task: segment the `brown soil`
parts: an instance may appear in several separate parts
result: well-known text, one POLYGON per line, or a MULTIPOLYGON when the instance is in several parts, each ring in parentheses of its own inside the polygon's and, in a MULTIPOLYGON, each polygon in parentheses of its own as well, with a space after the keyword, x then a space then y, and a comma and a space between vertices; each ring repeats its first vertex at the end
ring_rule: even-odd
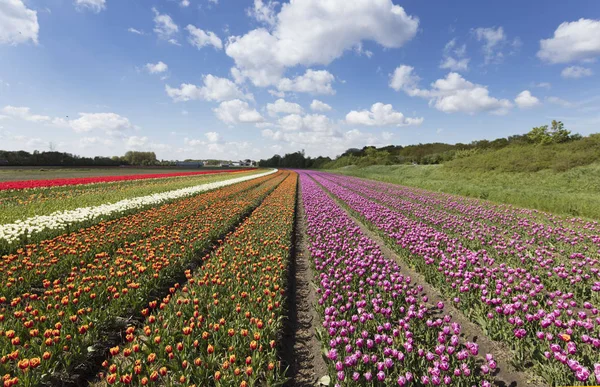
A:
POLYGON ((401 273, 405 276, 410 276, 412 283, 423 286, 422 295, 428 295, 428 304, 435 305, 440 301, 444 302, 444 307, 441 312, 450 316, 461 325, 463 340, 474 342, 479 345, 480 355, 491 353, 498 364, 494 377, 498 386, 520 387, 527 386, 536 387, 545 385, 534 376, 524 372, 517 371, 510 365, 511 353, 510 349, 506 344, 492 340, 484 334, 480 327, 469 320, 445 298, 441 294, 437 289, 428 284, 423 276, 412 268, 391 249, 387 246, 382 238, 370 229, 359 219, 350 212, 338 198, 322 187, 327 194, 341 206, 351 219, 355 221, 363 233, 377 244, 383 254, 386 258, 394 260, 399 264, 401 273))
POLYGON ((291 387, 314 387, 320 378, 328 373, 327 367, 321 354, 321 345, 315 334, 316 328, 320 323, 320 319, 315 309, 317 298, 314 289, 314 278, 310 263, 310 255, 307 249, 305 232, 306 228, 303 204, 299 185, 298 192, 295 231, 295 242, 290 271, 290 280, 288 284, 290 294, 289 317, 289 330, 286 334, 284 346, 287 347, 285 352, 286 362, 289 366, 288 373, 290 379, 286 386, 291 387))

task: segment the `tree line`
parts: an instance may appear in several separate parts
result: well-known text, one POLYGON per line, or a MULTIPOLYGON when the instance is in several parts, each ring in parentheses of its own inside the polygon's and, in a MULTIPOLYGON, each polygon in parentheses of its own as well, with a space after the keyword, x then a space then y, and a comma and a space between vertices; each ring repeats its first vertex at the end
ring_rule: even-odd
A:
POLYGON ((277 155, 265 160, 260 160, 259 165, 263 167, 288 168, 310 168, 315 169, 322 168, 333 169, 351 165, 363 166, 376 165, 411 164, 429 165, 442 163, 471 156, 483 152, 497 150, 512 146, 541 146, 571 142, 581 140, 582 136, 578 134, 573 134, 564 128, 564 124, 560 121, 553 120, 550 126, 546 125, 533 128, 529 133, 490 140, 478 140, 467 144, 463 143, 449 144, 437 142, 405 146, 395 145, 390 145, 382 147, 366 146, 362 148, 350 148, 334 159, 320 156, 316 158, 306 157, 304 151, 287 154, 283 156, 277 155))
POLYGON ((92 157, 83 157, 69 153, 53 151, 35 151, 31 153, 24 151, 6 151, 0 150, 0 165, 9 166, 118 166, 122 165, 143 166, 170 166, 176 163, 169 161, 159 161, 154 152, 127 151, 123 156, 104 157, 100 156, 92 157))

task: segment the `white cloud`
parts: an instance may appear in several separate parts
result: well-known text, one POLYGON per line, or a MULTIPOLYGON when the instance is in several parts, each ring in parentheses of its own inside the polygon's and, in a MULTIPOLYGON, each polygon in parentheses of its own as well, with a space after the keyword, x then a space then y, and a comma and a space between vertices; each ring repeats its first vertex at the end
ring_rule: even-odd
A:
POLYGON ((0 44, 5 44, 16 45, 31 40, 34 44, 38 44, 39 26, 37 16, 37 12, 26 7, 22 0, 4 0, 0 2, 0 44))
POLYGON ((157 35, 160 39, 165 40, 172 44, 178 45, 179 44, 173 36, 177 34, 180 28, 174 22, 172 18, 168 15, 164 14, 160 14, 157 9, 153 7, 152 10, 155 16, 154 19, 155 26, 153 30, 157 35))
POLYGON ((382 139, 385 141, 389 141, 393 138, 394 134, 395 133, 385 131, 383 132, 382 133, 382 139))
POLYGON ((103 146, 110 146, 114 144, 112 140, 104 138, 96 137, 84 137, 79 140, 79 144, 78 145, 82 148, 94 148, 102 145, 103 146))
POLYGON ((182 7, 188 7, 190 4, 190 0, 181 0, 180 5, 182 7))
POLYGON ((255 85, 263 87, 276 84, 281 78, 286 68, 297 66, 326 65, 343 55, 345 51, 354 48, 363 41, 373 41, 387 48, 398 48, 416 35, 419 22, 416 17, 408 16, 403 8, 393 4, 391 0, 355 0, 351 2, 344 0, 306 0, 292 2, 283 4, 271 32, 263 28, 253 30, 242 36, 231 37, 226 48, 226 54, 233 58, 239 71, 255 85))
POLYGON ((448 113, 461 112, 471 114, 486 111, 496 114, 506 114, 513 105, 508 99, 498 99, 490 96, 486 86, 475 84, 466 80, 460 74, 453 72, 448 73, 446 78, 436 80, 431 85, 432 89, 418 89, 419 77, 413 73, 414 67, 403 65, 397 68, 391 78, 390 83, 390 87, 398 91, 402 90, 407 94, 411 96, 417 96, 429 99, 429 104, 441 111, 448 113))
POLYGON ((551 87, 551 83, 547 82, 541 82, 539 83, 533 83, 533 86, 539 88, 543 88, 550 89, 551 87))
POLYGON ((439 67, 443 69, 449 69, 455 71, 464 71, 468 70, 468 66, 470 59, 471 58, 466 58, 458 59, 451 57, 447 57, 442 60, 442 61, 439 67))
POLYGON ((253 100, 252 94, 244 94, 235 83, 228 79, 214 76, 210 74, 205 76, 203 80, 204 86, 200 87, 193 84, 181 84, 179 88, 173 88, 166 84, 165 88, 167 93, 175 102, 179 102, 193 100, 200 100, 215 101, 219 102, 239 98, 253 100))
POLYGON ((219 106, 213 110, 218 118, 225 123, 231 125, 242 123, 255 123, 264 121, 264 118, 254 109, 250 108, 247 102, 237 99, 221 102, 219 106))
POLYGON ((593 71, 591 69, 579 66, 571 66, 562 70, 561 75, 564 78, 576 78, 574 79, 591 76, 593 75, 593 71))
POLYGON ((311 104, 310 106, 311 110, 319 112, 327 112, 332 110, 331 106, 321 101, 314 99, 311 104))
MULTIPOLYGON (((301 116, 296 114, 292 114, 281 118, 277 121, 276 128, 262 130, 262 136, 266 139, 286 144, 286 151, 296 151, 300 147, 307 148, 312 155, 327 155, 331 156, 338 154, 351 147, 361 147, 367 144, 382 146, 386 136, 382 134, 381 138, 371 133, 366 134, 354 129, 345 132, 338 129, 337 125, 324 115, 317 114, 301 116)), ((270 146, 275 152, 279 152, 283 150, 285 146, 277 145, 270 146)))
POLYGON ((331 83, 336 79, 332 74, 325 70, 320 70, 316 71, 311 69, 307 69, 304 75, 298 76, 292 79, 288 78, 283 78, 278 82, 277 87, 280 91, 289 92, 301 92, 313 94, 335 94, 335 90, 333 90, 331 83))
POLYGON ((74 120, 67 121, 69 125, 75 132, 80 133, 95 131, 102 131, 109 135, 118 136, 126 131, 134 128, 134 127, 127 118, 115 113, 79 113, 79 118, 74 120))
POLYGON ((270 116, 275 117, 280 113, 291 114, 302 114, 303 110, 299 104, 295 103, 288 102, 283 99, 279 99, 272 103, 268 103, 266 107, 268 112, 270 116))
POLYGON ((140 137, 141 136, 131 136, 127 138, 126 143, 126 147, 129 148, 139 149, 147 145, 149 141, 148 137, 144 136, 140 137))
POLYGON ((121 116, 115 113, 79 113, 79 118, 75 119, 69 119, 32 114, 29 107, 16 107, 8 105, 0 111, 10 117, 36 123, 50 124, 59 127, 63 127, 70 128, 78 133, 82 133, 97 130, 104 131, 107 135, 116 136, 120 135, 126 130, 135 128, 126 117, 121 116))
POLYGON ((170 145, 159 143, 149 141, 151 140, 146 136, 131 136, 126 139, 125 144, 127 149, 141 150, 150 151, 148 150, 157 151, 168 151, 172 148, 170 145))
POLYGON ((7 105, 0 111, 10 117, 22 119, 30 122, 41 123, 45 122, 49 122, 53 119, 48 116, 32 114, 29 107, 18 107, 7 105))
POLYGON ((275 25, 277 16, 275 8, 279 5, 279 2, 268 0, 264 2, 261 0, 254 0, 254 7, 247 10, 248 16, 252 17, 259 22, 271 27, 275 25))
POLYGON ((128 27, 128 32, 133 33, 139 35, 144 35, 144 32, 136 29, 132 27, 130 27, 129 29, 128 27))
POLYGON ((209 142, 214 143, 219 142, 220 140, 220 135, 216 132, 206 132, 205 135, 209 142))
POLYGON ((155 64, 149 63, 146 64, 145 67, 149 73, 154 74, 166 72, 168 69, 168 65, 161 61, 159 61, 159 62, 155 64))
POLYGON ((519 108, 523 109, 527 109, 535 107, 540 106, 541 104, 540 100, 531 94, 529 90, 525 90, 520 93, 519 93, 515 99, 515 102, 519 108))
POLYGON ((205 31, 196 27, 192 25, 187 25, 186 29, 189 33, 188 41, 194 46, 199 49, 203 47, 208 45, 212 45, 216 49, 222 49, 223 45, 221 39, 214 33, 210 31, 205 31))
POLYGON ((395 69, 394 73, 391 75, 390 80, 389 86, 393 89, 397 91, 404 90, 408 94, 412 96, 411 91, 416 89, 420 80, 420 79, 417 75, 413 73, 414 69, 412 66, 405 65, 401 65, 395 69))
POLYGON ((536 55, 542 60, 551 63, 566 63, 581 60, 592 59, 600 55, 600 20, 586 19, 582 18, 577 21, 561 23, 555 31, 553 37, 548 39, 544 39, 540 41, 540 49, 536 55))
POLYGON ((353 111, 349 112, 346 116, 346 122, 350 124, 370 126, 396 126, 419 125, 423 122, 423 118, 407 118, 400 112, 394 111, 392 104, 385 104, 378 102, 371 106, 371 110, 353 111))
POLYGON ((573 103, 555 96, 551 96, 546 98, 546 102, 547 101, 553 104, 554 104, 567 108, 573 107, 574 105, 573 103))
POLYGON ((83 10, 87 9, 92 11, 93 12, 98 13, 103 10, 106 9, 106 0, 75 0, 74 2, 77 9, 79 10, 83 10))
MULTIPOLYGON (((503 27, 481 28, 481 27, 473 30, 473 32, 478 41, 483 42, 483 51, 485 64, 496 63, 501 63, 505 56, 503 50, 508 43, 507 35, 504 33, 503 27)), ((510 45, 513 50, 517 50, 522 44, 520 38, 515 38, 510 45)))
POLYGON ((455 38, 447 43, 444 48, 442 61, 439 67, 443 69, 449 69, 455 71, 464 71, 468 70, 468 66, 470 59, 466 57, 466 45, 458 46, 455 38))
POLYGON ((268 93, 273 96, 276 97, 281 98, 285 98, 286 95, 285 92, 281 91, 274 90, 270 89, 272 90, 268 90, 268 93))

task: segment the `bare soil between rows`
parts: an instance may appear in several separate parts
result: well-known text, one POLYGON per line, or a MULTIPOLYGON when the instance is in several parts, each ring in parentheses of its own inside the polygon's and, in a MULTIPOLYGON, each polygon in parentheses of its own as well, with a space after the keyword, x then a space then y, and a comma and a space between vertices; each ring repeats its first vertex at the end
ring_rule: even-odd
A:
POLYGON ((316 336, 316 329, 321 320, 315 308, 317 297, 313 286, 314 278, 310 263, 310 254, 307 249, 305 216, 300 187, 300 182, 298 182, 294 236, 294 243, 291 258, 288 285, 289 297, 288 322, 284 335, 284 360, 289 367, 287 376, 291 378, 285 386, 290 387, 314 387, 320 378, 329 372, 322 356, 321 345, 316 336))

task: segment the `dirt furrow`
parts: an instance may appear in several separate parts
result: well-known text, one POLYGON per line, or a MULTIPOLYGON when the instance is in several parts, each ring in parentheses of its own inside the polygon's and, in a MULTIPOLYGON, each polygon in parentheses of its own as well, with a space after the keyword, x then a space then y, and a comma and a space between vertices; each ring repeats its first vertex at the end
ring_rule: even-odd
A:
POLYGON ((307 249, 305 216, 300 186, 299 184, 298 190, 295 226, 294 247, 291 259, 289 289, 290 294, 289 317, 289 326, 285 336, 287 354, 285 359, 289 366, 288 375, 291 379, 285 386, 292 387, 314 387, 322 376, 327 375, 327 367, 322 356, 321 345, 316 336, 316 329, 321 321, 315 309, 317 298, 315 291, 313 273, 310 262, 310 254, 307 249))

